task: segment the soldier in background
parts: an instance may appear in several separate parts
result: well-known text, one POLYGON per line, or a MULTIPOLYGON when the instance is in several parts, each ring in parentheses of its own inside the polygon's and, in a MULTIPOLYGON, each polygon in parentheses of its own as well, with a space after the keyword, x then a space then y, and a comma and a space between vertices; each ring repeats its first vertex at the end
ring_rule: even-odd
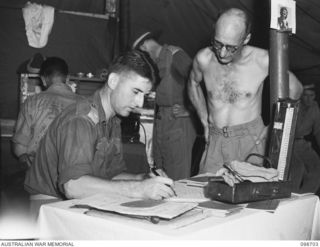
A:
POLYGON ((305 85, 301 99, 301 100, 296 127, 295 138, 293 149, 293 156, 290 170, 291 174, 291 179, 294 183, 295 187, 294 188, 295 192, 305 193, 310 192, 315 193, 320 187, 320 158, 318 154, 314 149, 311 142, 306 139, 311 136, 313 137, 318 147, 320 147, 320 112, 318 104, 315 100, 316 96, 315 87, 312 83, 311 85, 305 85))

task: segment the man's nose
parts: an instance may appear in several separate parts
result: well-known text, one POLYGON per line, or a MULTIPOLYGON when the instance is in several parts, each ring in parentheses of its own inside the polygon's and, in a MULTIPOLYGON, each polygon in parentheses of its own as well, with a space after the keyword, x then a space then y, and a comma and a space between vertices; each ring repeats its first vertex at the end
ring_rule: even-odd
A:
POLYGON ((144 100, 144 96, 141 92, 141 94, 138 94, 135 99, 136 106, 141 108, 143 106, 144 100))
POLYGON ((225 46, 223 46, 220 50, 219 54, 220 52, 219 56, 220 55, 221 58, 223 58, 227 56, 228 52, 225 46))

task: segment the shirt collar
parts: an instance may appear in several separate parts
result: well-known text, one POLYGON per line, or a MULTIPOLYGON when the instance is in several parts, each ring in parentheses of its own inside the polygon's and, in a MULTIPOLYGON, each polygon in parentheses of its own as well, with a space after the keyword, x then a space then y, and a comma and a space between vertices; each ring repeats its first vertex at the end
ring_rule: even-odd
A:
POLYGON ((100 94, 100 90, 98 90, 94 93, 93 98, 93 107, 95 107, 96 108, 98 112, 99 120, 100 123, 104 122, 108 122, 107 121, 104 109, 103 108, 101 99, 100 94))
POLYGON ((159 56, 155 59, 155 63, 157 64, 161 63, 159 62, 164 59, 166 55, 167 46, 165 43, 161 48, 160 53, 159 51, 159 56))
POLYGON ((73 94, 73 93, 70 87, 64 83, 63 83, 58 82, 54 83, 45 91, 50 92, 65 93, 69 93, 73 94))

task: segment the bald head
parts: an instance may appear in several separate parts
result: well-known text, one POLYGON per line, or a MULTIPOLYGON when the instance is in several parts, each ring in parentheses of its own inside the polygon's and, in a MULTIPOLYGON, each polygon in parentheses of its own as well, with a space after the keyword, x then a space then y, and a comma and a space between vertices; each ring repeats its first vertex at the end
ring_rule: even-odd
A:
POLYGON ((251 25, 251 23, 247 14, 242 10, 235 8, 231 8, 222 13, 219 17, 216 24, 216 33, 224 31, 223 32, 228 35, 232 35, 241 39, 246 38, 244 37, 250 33, 251 25))
POLYGON ((218 19, 216 23, 215 30, 215 34, 211 41, 212 43, 212 48, 218 60, 222 64, 228 64, 241 56, 242 49, 249 41, 251 37, 250 30, 250 24, 249 19, 246 13, 240 9, 232 8, 222 13, 218 19))

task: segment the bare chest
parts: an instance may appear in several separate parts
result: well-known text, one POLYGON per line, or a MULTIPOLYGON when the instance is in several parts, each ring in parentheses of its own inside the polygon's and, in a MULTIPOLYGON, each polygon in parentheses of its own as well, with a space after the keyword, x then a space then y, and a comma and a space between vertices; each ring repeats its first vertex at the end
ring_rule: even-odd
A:
POLYGON ((209 97, 212 101, 216 101, 225 104, 235 104, 242 101, 246 101, 254 98, 257 94, 261 85, 266 76, 266 73, 262 71, 256 66, 252 65, 242 66, 226 66, 214 65, 213 69, 208 70, 205 76, 207 92, 209 97))

